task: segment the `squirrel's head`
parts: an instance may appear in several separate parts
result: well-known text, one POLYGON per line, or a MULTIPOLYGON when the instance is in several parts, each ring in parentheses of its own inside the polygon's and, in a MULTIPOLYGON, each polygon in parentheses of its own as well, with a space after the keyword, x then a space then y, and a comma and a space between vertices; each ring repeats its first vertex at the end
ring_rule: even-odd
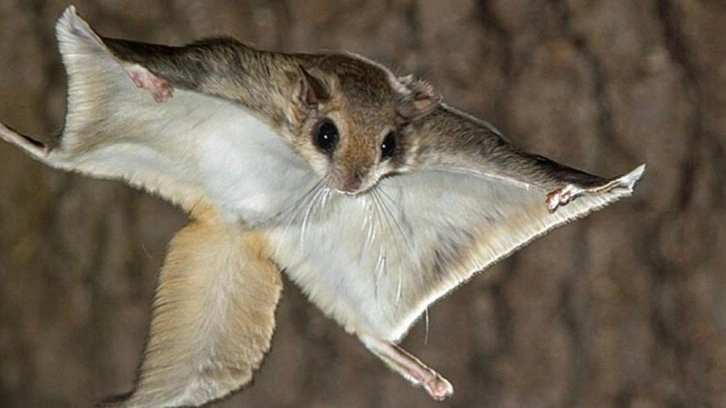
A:
POLYGON ((296 99, 299 122, 295 128, 295 148, 308 162, 317 174, 327 179, 330 187, 347 194, 357 194, 372 188, 382 177, 406 171, 410 161, 409 153, 416 146, 411 133, 411 124, 435 109, 440 103, 440 97, 429 84, 411 77, 396 77, 391 71, 376 63, 357 56, 334 54, 311 60, 311 64, 300 67, 296 99))

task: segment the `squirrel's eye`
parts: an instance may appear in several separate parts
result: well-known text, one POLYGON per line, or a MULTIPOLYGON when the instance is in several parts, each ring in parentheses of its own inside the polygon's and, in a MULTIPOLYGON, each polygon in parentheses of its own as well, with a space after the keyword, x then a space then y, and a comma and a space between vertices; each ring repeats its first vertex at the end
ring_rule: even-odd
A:
POLYGON ((314 141, 317 147, 326 154, 331 154, 335 149, 339 140, 339 135, 338 130, 334 123, 329 119, 323 119, 317 126, 315 134, 315 139, 314 141))
POLYGON ((384 160, 390 158, 394 155, 396 148, 396 138, 394 132, 389 132, 384 139, 381 145, 381 160, 384 160))

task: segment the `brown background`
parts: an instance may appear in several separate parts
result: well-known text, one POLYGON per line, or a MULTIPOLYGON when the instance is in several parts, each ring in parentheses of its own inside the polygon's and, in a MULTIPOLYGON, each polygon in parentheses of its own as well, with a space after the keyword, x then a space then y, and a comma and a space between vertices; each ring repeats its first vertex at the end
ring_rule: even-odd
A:
MULTIPOLYGON (((624 173, 644 161, 649 168, 634 197, 541 239, 431 307, 427 340, 424 324, 418 324, 403 344, 453 381, 457 392, 452 400, 437 405, 391 372, 288 285, 278 312, 279 324, 272 351, 253 387, 216 406, 293 407, 545 407, 592 406, 677 407, 726 406, 726 2, 718 0, 424 1, 261 1, 75 1, 81 14, 105 35, 179 44, 203 36, 226 33, 265 48, 288 51, 349 50, 430 79, 452 104, 489 120, 526 148, 603 175, 624 173)), ((156 275, 168 239, 186 220, 177 209, 117 182, 98 181, 45 168, 6 144, 0 144, 0 407, 87 407, 103 396, 129 389, 142 350, 156 275)), ((67 1, 1 0, 0 5, 0 118, 25 133, 50 135, 63 121, 65 79, 53 36, 53 25, 67 1)))

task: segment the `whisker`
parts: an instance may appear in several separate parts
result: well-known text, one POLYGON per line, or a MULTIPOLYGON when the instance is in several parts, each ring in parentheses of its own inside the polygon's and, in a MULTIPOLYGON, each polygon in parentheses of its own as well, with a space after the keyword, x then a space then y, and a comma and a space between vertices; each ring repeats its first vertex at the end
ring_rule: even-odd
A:
POLYGON ((428 345, 429 331, 429 311, 428 306, 424 311, 425 332, 424 339, 424 345, 428 345))
MULTIPOLYGON (((393 240, 394 242, 398 242, 402 241, 408 252, 414 252, 413 246, 409 239, 409 234, 406 233, 400 224, 399 219, 394 213, 391 207, 394 202, 390 195, 383 190, 379 190, 380 194, 378 200, 389 225, 394 227, 389 227, 392 234, 397 232, 400 239, 393 240)), ((397 268, 398 276, 398 280, 395 303, 397 306, 402 298, 403 290, 403 282, 401 268, 397 268)))
POLYGON ((391 208, 392 204, 395 208, 395 203, 392 197, 383 190, 376 190, 376 195, 377 201, 384 212, 384 214, 389 221, 388 224, 389 228, 393 233, 394 227, 402 241, 403 241, 409 251, 413 251, 413 246, 409 238, 409 234, 405 232, 398 219, 391 208))
MULTIPOLYGON (((297 200, 287 207, 268 219, 267 223, 272 224, 278 223, 284 226, 283 229, 283 235, 287 235, 287 234, 293 226, 300 222, 301 216, 305 221, 305 216, 303 213, 303 208, 309 208, 310 203, 319 192, 322 189, 324 189, 327 182, 327 178, 322 178, 316 182, 297 200)), ((279 241, 273 253, 275 258, 279 257, 280 246, 279 241)))
MULTIPOLYGON (((407 235, 399 223, 389 203, 393 203, 393 199, 384 191, 379 189, 373 189, 370 194, 375 205, 375 214, 385 225, 390 234, 397 234, 400 239, 393 239, 393 243, 403 241, 408 250, 412 252, 413 248, 410 242, 407 235)), ((395 304, 398 305, 402 297, 403 287, 403 282, 401 268, 398 268, 398 281, 396 291, 396 295, 395 304)))
POLYGON ((364 248, 370 248, 371 245, 376 236, 376 225, 374 217, 376 214, 375 202, 374 199, 368 202, 368 210, 366 213, 361 233, 365 231, 366 238, 364 244, 364 248))
POLYGON ((401 268, 398 268, 398 279, 397 290, 396 294, 395 305, 398 305, 400 300, 402 296, 403 285, 402 284, 401 268))
POLYGON ((391 208, 391 204, 396 205, 393 199, 385 190, 377 189, 373 192, 378 202, 384 211, 387 219, 391 221, 388 223, 389 229, 392 224, 398 232, 400 237, 403 241, 410 252, 414 249, 409 238, 409 234, 405 232, 391 208))
POLYGON ((328 202, 334 191, 333 189, 327 187, 323 187, 324 192, 319 209, 320 210, 324 212, 327 206, 328 202))
POLYGON ((300 250, 304 252, 304 245, 307 227, 311 214, 315 207, 315 205, 323 190, 319 188, 316 192, 308 202, 303 217, 300 231, 299 240, 300 250))
POLYGON ((379 250, 378 258, 376 266, 376 270, 374 282, 374 297, 377 298, 378 290, 378 285, 379 279, 383 274, 386 269, 386 257, 385 250, 381 247, 379 250))
POLYGON ((310 200, 311 196, 317 193, 320 188, 325 184, 328 178, 324 177, 317 181, 298 199, 291 204, 274 215, 268 218, 267 223, 271 224, 284 218, 287 219, 295 219, 295 216, 298 215, 298 209, 310 200))
POLYGON ((333 192, 331 188, 325 187, 328 183, 322 183, 316 192, 309 201, 302 222, 300 237, 300 249, 304 251, 306 232, 311 217, 313 218, 317 217, 320 213, 325 213, 325 209, 333 192))

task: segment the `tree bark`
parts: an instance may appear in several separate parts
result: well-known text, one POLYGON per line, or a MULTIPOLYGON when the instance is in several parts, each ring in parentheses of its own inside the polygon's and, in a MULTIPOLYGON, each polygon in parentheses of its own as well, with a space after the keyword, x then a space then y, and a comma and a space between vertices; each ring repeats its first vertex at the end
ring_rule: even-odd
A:
MULTIPOLYGON (((645 162, 649 168, 633 197, 548 235, 477 277, 432 307, 403 344, 450 379, 457 392, 449 402, 436 403, 392 373, 333 322, 308 303, 291 281, 286 283, 272 350, 252 387, 213 406, 296 407, 414 407, 723 406, 726 402, 726 114, 726 4, 704 0, 582 1, 427 0, 313 1, 75 1, 78 10, 102 35, 174 44, 223 33, 264 48, 287 51, 349 50, 429 79, 450 103, 491 122, 524 148, 602 175, 617 175, 645 162)), ((144 343, 155 282, 168 240, 187 221, 178 209, 117 182, 99 181, 47 169, 7 144, 0 144, 0 407, 83 407, 131 388, 144 343)), ((65 106, 65 79, 52 28, 67 1, 4 0, 0 6, 0 118, 22 132, 48 135, 61 128, 65 106)))

